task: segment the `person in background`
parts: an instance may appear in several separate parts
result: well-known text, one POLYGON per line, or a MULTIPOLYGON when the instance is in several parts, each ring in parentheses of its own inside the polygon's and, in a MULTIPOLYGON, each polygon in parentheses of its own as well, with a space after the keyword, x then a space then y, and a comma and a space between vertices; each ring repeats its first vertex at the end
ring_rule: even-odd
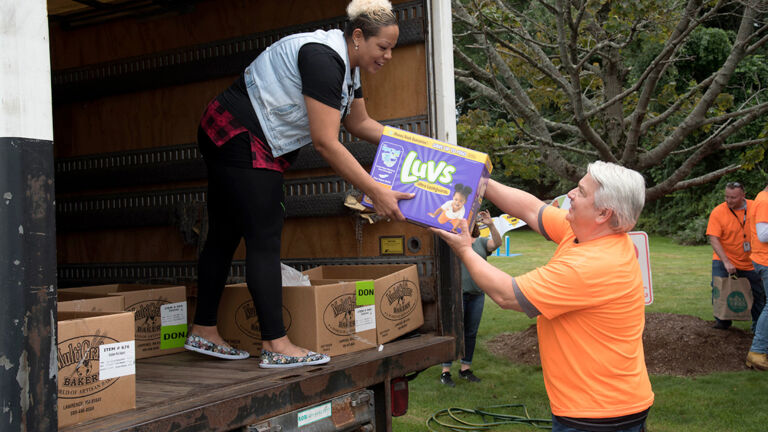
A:
POLYGON ((277 41, 260 54, 230 86, 208 104, 198 128, 198 143, 208 170, 208 195, 209 233, 199 260, 197 311, 184 348, 203 354, 226 359, 244 359, 249 353, 228 346, 217 330, 217 310, 234 252, 244 237, 246 248, 246 281, 257 312, 263 345, 259 367, 280 368, 328 363, 330 357, 294 345, 287 336, 283 321, 280 253, 283 222, 285 215, 283 173, 297 157, 300 148, 310 143, 336 172, 372 199, 376 212, 388 219, 405 220, 398 207, 399 199, 410 199, 414 195, 390 190, 374 180, 339 140, 341 124, 355 137, 378 144, 384 127, 368 116, 360 82, 360 69, 374 75, 390 60, 399 36, 399 26, 388 0, 352 0, 347 7, 348 21, 343 32, 337 29, 290 35, 277 41))
MULTIPOLYGON (((749 227, 747 225, 747 215, 749 208, 753 205, 753 201, 746 199, 743 185, 738 182, 728 182, 725 189, 725 201, 714 208, 710 214, 706 234, 713 249, 712 264, 712 279, 711 284, 713 297, 715 288, 714 277, 727 277, 731 275, 748 278, 753 295, 753 305, 751 310, 752 320, 752 330, 754 331, 758 318, 765 304, 765 297, 760 276, 756 271, 750 258, 751 246, 749 227)), ((728 329, 732 324, 732 320, 721 320, 715 316, 715 323, 713 327, 717 329, 728 329)))
MULTIPOLYGON (((470 369, 472 362, 478 330, 484 308, 485 296, 472 279, 465 265, 461 264, 461 283, 463 294, 464 340, 464 355, 461 360, 459 377, 470 382, 478 382, 482 381, 470 369)), ((478 213, 478 221, 489 228, 491 237, 480 237, 480 230, 476 222, 471 235, 473 239, 472 248, 477 254, 485 259, 501 245, 501 237, 490 216, 489 212, 485 210, 478 213)), ((442 363, 442 372, 440 378, 441 383, 451 387, 455 386, 451 376, 450 370, 452 362, 442 363)))
POLYGON ((589 164, 586 174, 568 194, 571 204, 569 211, 549 206, 529 193, 489 181, 485 196, 501 210, 528 223, 533 230, 558 244, 554 255, 547 264, 522 275, 513 277, 479 257, 472 249, 472 240, 465 230, 455 234, 432 228, 455 252, 466 266, 474 282, 501 307, 526 313, 530 317, 537 317, 537 329, 544 381, 551 407, 553 432, 593 431, 632 432, 642 431, 654 398, 646 367, 642 339, 645 320, 644 291, 641 272, 633 243, 627 234, 634 226, 644 206, 645 186, 643 177, 638 172, 613 164, 599 161, 589 164))
MULTIPOLYGON (((768 185, 755 198, 748 215, 748 224, 752 241, 751 259, 756 273, 760 276, 764 295, 768 295, 768 185)), ((768 307, 764 306, 758 317, 754 332, 753 340, 746 359, 746 366, 754 369, 763 371, 768 370, 768 307)))

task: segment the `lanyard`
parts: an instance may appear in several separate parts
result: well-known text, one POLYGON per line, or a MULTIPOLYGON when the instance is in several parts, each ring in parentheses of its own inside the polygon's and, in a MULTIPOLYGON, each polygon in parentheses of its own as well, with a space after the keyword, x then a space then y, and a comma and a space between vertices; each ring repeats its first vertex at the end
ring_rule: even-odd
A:
POLYGON ((744 231, 744 229, 746 221, 747 207, 745 203, 743 220, 739 222, 739 219, 735 212, 729 206, 729 210, 737 220, 741 227, 744 238, 746 239, 746 234, 744 231))

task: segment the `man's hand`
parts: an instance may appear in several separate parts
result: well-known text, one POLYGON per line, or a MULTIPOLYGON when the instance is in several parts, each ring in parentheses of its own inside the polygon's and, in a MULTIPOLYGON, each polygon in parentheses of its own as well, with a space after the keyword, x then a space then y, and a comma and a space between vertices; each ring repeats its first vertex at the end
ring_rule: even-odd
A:
POLYGON ((466 219, 461 219, 458 225, 460 233, 456 234, 448 232, 444 230, 430 227, 430 230, 442 238, 454 251, 461 259, 462 252, 468 249, 472 253, 472 244, 473 240, 468 230, 468 225, 466 219))
POLYGON ((725 268, 729 275, 732 275, 737 273, 737 269, 733 264, 733 263, 729 261, 723 260, 723 263, 725 268))

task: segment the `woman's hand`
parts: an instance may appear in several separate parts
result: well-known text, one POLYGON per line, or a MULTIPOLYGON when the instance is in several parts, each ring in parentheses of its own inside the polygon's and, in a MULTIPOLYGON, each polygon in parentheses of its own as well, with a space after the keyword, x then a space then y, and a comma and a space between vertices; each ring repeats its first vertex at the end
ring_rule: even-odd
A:
POLYGON ((394 191, 383 186, 379 186, 374 196, 369 196, 373 202, 374 208, 377 213, 389 220, 405 221, 405 218, 402 214, 398 206, 398 201, 404 199, 412 199, 416 194, 394 191))

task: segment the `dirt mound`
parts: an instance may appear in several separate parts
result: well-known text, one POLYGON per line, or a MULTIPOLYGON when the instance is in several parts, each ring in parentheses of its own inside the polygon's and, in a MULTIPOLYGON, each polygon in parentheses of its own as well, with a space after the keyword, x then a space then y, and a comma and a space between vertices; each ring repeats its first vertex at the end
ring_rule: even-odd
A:
MULTIPOLYGON (((746 370, 744 360, 752 341, 752 335, 740 329, 717 330, 712 327, 714 321, 707 321, 692 316, 661 313, 647 313, 643 338, 647 368, 650 374, 685 376, 703 375, 715 372, 746 370)), ((522 332, 501 334, 487 342, 488 350, 497 355, 507 358, 512 362, 533 365, 540 365, 536 328, 535 324, 522 332)))

